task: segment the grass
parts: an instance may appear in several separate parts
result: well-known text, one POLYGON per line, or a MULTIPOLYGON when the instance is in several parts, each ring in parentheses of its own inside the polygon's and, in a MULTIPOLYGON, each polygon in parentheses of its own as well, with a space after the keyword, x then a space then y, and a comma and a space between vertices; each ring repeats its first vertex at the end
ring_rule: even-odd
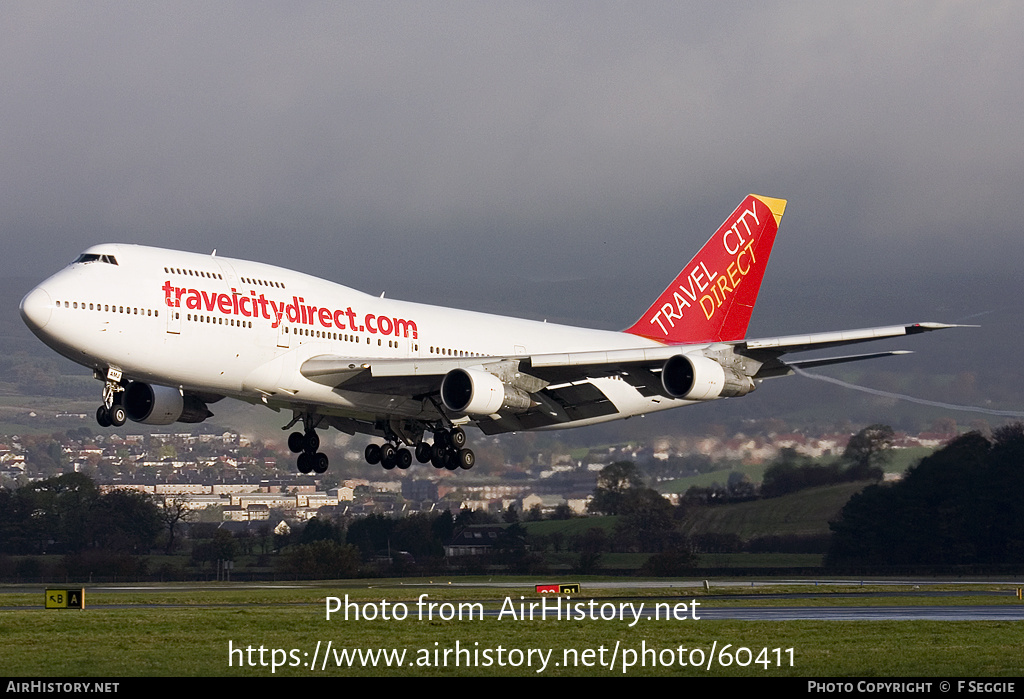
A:
POLYGON ((548 520, 533 522, 521 522, 530 535, 549 535, 555 533, 560 533, 567 539, 574 535, 583 533, 592 528, 604 529, 609 536, 613 533, 619 517, 615 515, 610 516, 588 517, 580 517, 564 520, 548 520))
POLYGON ((889 459, 884 468, 886 472, 903 474, 909 468, 918 464, 921 459, 934 453, 935 449, 928 447, 911 447, 902 449, 894 449, 889 452, 889 459))
POLYGON ((762 482, 765 469, 771 464, 764 463, 729 463, 727 467, 699 474, 659 482, 655 485, 659 491, 665 493, 676 493, 683 494, 691 487, 707 488, 716 483, 722 487, 726 486, 730 474, 734 471, 746 474, 752 482, 757 483, 762 482))
MULTIPOLYGON (((416 620, 415 599, 427 592, 431 601, 455 600, 480 601, 497 610, 507 596, 518 604, 520 594, 532 601, 531 580, 509 579, 504 587, 423 586, 427 581, 350 581, 313 586, 261 588, 223 585, 199 590, 183 586, 108 593, 88 592, 86 611, 42 611, 41 592, 0 594, 0 637, 4 638, 4 672, 10 676, 118 677, 159 676, 536 676, 541 655, 526 656, 529 648, 550 653, 544 676, 846 676, 1015 676, 1024 671, 1019 622, 863 621, 735 621, 687 620, 626 622, 622 621, 539 621, 488 618, 458 621, 416 620), (334 648, 405 649, 402 667, 337 667, 332 660, 325 669, 306 667, 315 652, 321 660, 328 641, 334 648), (345 595, 378 608, 381 600, 407 602, 411 616, 405 620, 345 620, 341 614, 325 619, 324 598, 345 595), (752 661, 766 648, 762 664, 719 666, 717 655, 728 644, 728 654, 743 646, 753 650, 752 661), (714 644, 717 657, 711 668, 680 667, 678 647, 685 648, 684 661, 707 655, 714 644), (454 666, 456 645, 471 652, 491 651, 489 666, 484 655, 477 655, 478 664, 454 666), (611 670, 598 664, 603 646, 606 664, 618 643, 616 669, 611 670), (510 650, 523 651, 521 668, 508 666, 510 650), (589 649, 594 656, 577 655, 578 665, 566 667, 563 660, 589 649), (434 651, 440 661, 449 650, 448 667, 436 667, 434 651), (497 647, 504 649, 505 667, 498 665, 497 647), (623 673, 623 659, 638 663, 623 673), (788 648, 792 648, 793 666, 789 666, 788 648)), ((584 582, 584 591, 606 602, 679 594, 678 588, 603 589, 584 582)), ((722 588, 727 596, 702 599, 703 607, 729 604, 732 595, 742 604, 762 606, 784 604, 776 600, 750 600, 748 588, 722 588)), ((687 588, 675 602, 703 596, 699 589, 687 588)), ((798 588, 791 586, 758 587, 759 594, 798 588)), ((929 597, 931 604, 965 603, 962 596, 951 602, 929 597)), ((828 587, 839 592, 866 588, 828 587)))
POLYGON ((780 497, 726 505, 696 508, 687 515, 683 528, 685 533, 735 533, 744 540, 767 534, 788 535, 818 535, 829 534, 828 522, 836 517, 851 496, 865 487, 866 482, 857 482, 808 489, 780 497))

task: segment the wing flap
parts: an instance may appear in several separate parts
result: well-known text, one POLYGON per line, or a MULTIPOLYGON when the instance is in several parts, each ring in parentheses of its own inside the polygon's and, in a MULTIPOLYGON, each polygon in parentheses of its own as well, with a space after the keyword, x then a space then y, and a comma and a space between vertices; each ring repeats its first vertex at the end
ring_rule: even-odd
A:
POLYGON ((804 369, 891 356, 897 356, 913 353, 905 350, 893 350, 880 352, 805 360, 784 362, 776 358, 763 363, 760 368, 752 378, 756 379, 764 379, 792 375, 794 369, 804 369))

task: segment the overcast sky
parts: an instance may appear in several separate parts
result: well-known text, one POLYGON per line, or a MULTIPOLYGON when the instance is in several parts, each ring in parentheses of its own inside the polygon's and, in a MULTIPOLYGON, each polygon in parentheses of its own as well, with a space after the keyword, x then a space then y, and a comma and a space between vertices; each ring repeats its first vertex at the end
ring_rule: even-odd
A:
MULTIPOLYGON (((521 286, 568 279, 608 279, 606 294, 639 306, 650 303, 742 198, 751 192, 789 199, 761 302, 804 279, 835 279, 879 309, 879 322, 903 321, 899 298, 878 297, 875 282, 925 270, 954 286, 1020 267, 1024 202, 1024 3, 916 3, 398 2, 5 3, 0 10, 0 274, 43 278, 98 241, 142 243, 265 261, 317 274, 370 292, 435 301, 457 296, 461 278, 514 306, 521 291, 532 314, 544 310, 521 286)), ((602 316, 599 293, 580 297, 580 319, 602 316)))

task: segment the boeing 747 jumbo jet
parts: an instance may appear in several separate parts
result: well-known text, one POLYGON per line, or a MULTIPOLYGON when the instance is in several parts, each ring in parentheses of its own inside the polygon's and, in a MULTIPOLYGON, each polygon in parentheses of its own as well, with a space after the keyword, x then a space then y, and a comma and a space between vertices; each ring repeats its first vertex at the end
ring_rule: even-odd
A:
POLYGON ((593 330, 379 298, 318 278, 261 263, 133 245, 103 244, 87 249, 74 262, 30 291, 20 303, 23 320, 42 341, 67 358, 91 368, 104 385, 96 419, 101 426, 120 426, 128 419, 149 425, 201 422, 212 415, 207 405, 228 397, 290 413, 286 430, 301 422, 303 430, 291 432, 288 442, 303 473, 327 471, 329 458, 319 450, 318 428, 383 437, 364 450, 367 462, 408 469, 414 457, 437 468, 470 469, 476 461, 463 427, 473 424, 486 434, 587 425, 750 393, 765 379, 792 374, 792 370, 903 353, 892 351, 784 363, 783 355, 953 327, 928 323, 750 340, 745 335, 786 201, 750 194, 640 318, 623 332, 593 330))

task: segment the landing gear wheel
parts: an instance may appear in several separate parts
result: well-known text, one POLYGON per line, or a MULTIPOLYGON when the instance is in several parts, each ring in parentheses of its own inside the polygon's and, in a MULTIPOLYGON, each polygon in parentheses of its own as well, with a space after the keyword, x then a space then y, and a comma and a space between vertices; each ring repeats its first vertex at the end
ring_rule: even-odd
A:
POLYGON ((457 449, 462 449, 465 445, 467 440, 465 432, 462 428, 456 427, 450 431, 449 435, 451 446, 457 449))
POLYGON ((459 467, 459 463, 455 455, 449 452, 444 462, 444 468, 450 471, 456 471, 459 467))
POLYGON ((466 448, 459 450, 457 457, 458 463, 461 468, 465 470, 471 469, 475 464, 475 455, 471 449, 466 448))
POLYGON ((364 456, 367 463, 373 465, 381 462, 381 449, 380 445, 374 444, 369 444, 364 451, 364 456))
POLYGON ((438 455, 436 453, 431 457, 430 461, 433 467, 437 469, 441 469, 445 467, 444 454, 438 455))
POLYGON ((297 461, 297 466, 300 473, 307 474, 313 470, 314 466, 314 457, 305 452, 299 454, 297 461))
POLYGON ((303 445, 306 452, 313 454, 318 451, 320 444, 320 440, 315 430, 311 430, 306 432, 303 438, 303 445))
POLYGON ((110 427, 112 424, 110 414, 105 406, 100 406, 96 412, 96 420, 99 426, 105 428, 110 427))
POLYGON ((416 458, 419 463, 426 463, 432 460, 432 447, 430 444, 421 441, 416 444, 415 449, 415 454, 416 458))
POLYGON ((328 458, 323 452, 318 452, 313 456, 311 457, 312 469, 316 474, 323 474, 328 470, 329 464, 328 458))
POLYGON ((300 453, 304 451, 305 441, 303 433, 295 431, 291 433, 288 438, 288 446, 291 452, 296 453, 300 453))
POLYGON ((115 427, 119 427, 125 424, 127 418, 125 410, 121 405, 113 405, 109 411, 111 425, 115 427))
POLYGON ((390 444, 385 444, 381 446, 381 465, 387 470, 392 470, 397 464, 396 448, 390 444))
POLYGON ((411 466, 413 457, 411 452, 407 448, 403 448, 396 451, 397 467, 403 470, 407 469, 411 466))
POLYGON ((435 459, 439 460, 443 463, 448 453, 448 449, 445 445, 436 441, 432 447, 432 461, 435 459))

